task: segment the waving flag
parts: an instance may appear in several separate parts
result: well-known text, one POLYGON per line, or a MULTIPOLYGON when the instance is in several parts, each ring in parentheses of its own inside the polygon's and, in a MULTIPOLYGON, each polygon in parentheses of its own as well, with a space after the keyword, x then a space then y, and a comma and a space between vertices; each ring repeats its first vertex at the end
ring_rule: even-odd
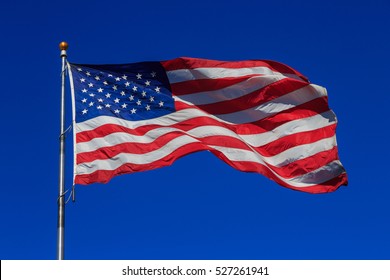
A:
POLYGON ((172 164, 176 159, 193 152, 207 150, 231 166, 241 171, 261 173, 281 185, 296 190, 313 193, 330 192, 347 183, 347 175, 338 157, 335 133, 337 122, 335 115, 328 107, 326 89, 310 83, 302 74, 283 64, 271 61, 256 60, 228 62, 190 58, 179 58, 168 61, 112 65, 91 65, 69 64, 73 102, 73 111, 75 142, 75 157, 74 184, 106 183, 116 175, 154 169, 172 164))

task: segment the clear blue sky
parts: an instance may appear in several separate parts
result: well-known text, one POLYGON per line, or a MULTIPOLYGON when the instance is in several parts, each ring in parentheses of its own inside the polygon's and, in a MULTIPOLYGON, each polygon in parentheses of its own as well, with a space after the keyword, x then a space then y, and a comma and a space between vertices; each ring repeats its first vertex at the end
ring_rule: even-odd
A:
MULTIPOLYGON (((328 89, 330 107, 335 111, 339 121, 337 132, 340 158, 349 175, 349 186, 326 195, 310 195, 283 188, 261 175, 243 173, 235 170, 206 151, 184 157, 169 167, 147 172, 117 177, 106 185, 77 186, 77 203, 66 205, 66 259, 390 259, 390 234, 389 133, 389 51, 390 3, 386 1, 167 1, 6 1, 0 5, 0 27, 2 39, 0 46, 1 116, 0 259, 55 259, 56 253, 60 87, 60 61, 58 45, 63 39, 69 43, 68 60, 77 63, 123 63, 152 60, 162 60, 185 56, 222 60, 268 59, 286 63, 309 77, 311 81, 328 89)), ((72 184, 72 133, 67 140, 66 188, 72 184)), ((68 93, 67 122, 70 125, 70 97, 68 93)))

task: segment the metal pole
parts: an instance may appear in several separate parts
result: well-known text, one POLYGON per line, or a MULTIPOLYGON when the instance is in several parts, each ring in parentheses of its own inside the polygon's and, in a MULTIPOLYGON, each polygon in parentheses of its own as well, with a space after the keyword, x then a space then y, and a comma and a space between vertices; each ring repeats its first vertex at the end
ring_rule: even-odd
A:
POLYGON ((57 260, 64 260, 64 239, 65 217, 65 198, 64 194, 65 190, 64 184, 65 152, 65 73, 66 61, 68 44, 65 42, 61 42, 59 46, 61 51, 62 65, 62 70, 61 77, 62 81, 61 88, 61 100, 60 133, 60 142, 59 175, 59 194, 57 202, 58 202, 58 207, 57 240, 57 260))

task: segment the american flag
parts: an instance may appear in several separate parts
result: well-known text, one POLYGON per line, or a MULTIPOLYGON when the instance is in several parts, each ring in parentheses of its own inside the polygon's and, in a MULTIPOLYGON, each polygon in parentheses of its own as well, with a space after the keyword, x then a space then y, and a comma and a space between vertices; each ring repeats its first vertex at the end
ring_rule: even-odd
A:
POLYGON ((148 170, 170 165, 177 159, 187 154, 206 149, 234 168, 242 171, 260 173, 287 188, 312 193, 330 192, 347 183, 347 175, 339 159, 335 134, 337 119, 328 106, 326 89, 310 83, 306 77, 290 67, 274 61, 254 60, 229 62, 191 58, 179 58, 161 62, 148 62, 114 65, 91 65, 69 64, 73 104, 75 146, 74 184, 106 183, 116 175, 148 170))

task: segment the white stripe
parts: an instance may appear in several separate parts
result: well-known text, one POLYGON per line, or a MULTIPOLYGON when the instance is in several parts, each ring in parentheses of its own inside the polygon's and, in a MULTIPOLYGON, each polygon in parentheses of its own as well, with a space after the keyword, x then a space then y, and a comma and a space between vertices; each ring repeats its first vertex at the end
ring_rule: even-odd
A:
POLYGON ((339 160, 335 160, 309 173, 289 179, 288 182, 289 184, 297 186, 300 184, 306 184, 306 186, 310 186, 317 185, 330 180, 346 172, 344 168, 339 160))
MULTIPOLYGON (((179 148, 190 143, 200 142, 190 137, 185 135, 172 140, 168 144, 157 150, 144 154, 129 154, 121 153, 109 159, 102 160, 98 160, 88 163, 84 163, 77 165, 77 175, 89 174, 99 170, 114 170, 127 163, 138 164, 148 164, 158 160, 170 154, 179 148)), ((318 169, 303 175, 292 178, 286 179, 277 174, 269 168, 279 179, 295 187, 306 187, 327 181, 343 173, 344 171, 339 161, 334 161, 318 169)), ((264 165, 264 162, 258 154, 252 151, 216 146, 211 146, 211 148, 222 152, 230 161, 251 162, 255 162, 264 165)))
POLYGON ((277 167, 281 167, 293 162, 299 160, 309 157, 321 152, 329 150, 336 146, 337 146, 334 135, 333 137, 322 139, 312 143, 296 146, 286 150, 274 156, 270 157, 264 157, 264 161, 272 165, 277 167))
MULTIPOLYGON (((237 68, 210 67, 188 69, 182 69, 167 71, 167 75, 170 83, 172 84, 186 81, 202 79, 213 79, 233 77, 235 78, 250 75, 256 75, 260 74, 265 75, 274 75, 280 72, 272 71, 269 67, 260 66, 259 67, 237 68)), ((288 74, 288 75, 281 73, 281 74, 297 79, 302 80, 300 77, 294 74, 288 74)))
POLYGON ((197 109, 192 108, 182 110, 157 118, 144 120, 134 121, 130 121, 114 117, 108 116, 101 116, 90 119, 80 123, 77 123, 75 127, 77 133, 87 131, 93 130, 99 127, 104 124, 110 124, 117 125, 133 129, 144 126, 149 125, 155 125, 168 126, 176 124, 178 122, 184 121, 192 118, 197 117, 207 116, 216 119, 218 119, 197 109))
POLYGON ((270 131, 258 134, 240 135, 243 140, 251 145, 255 147, 259 147, 267 144, 283 137, 297 133, 315 130, 337 123, 336 117, 333 111, 328 111, 323 113, 309 117, 291 121, 281 125, 270 131))
POLYGON ((255 76, 251 77, 246 80, 228 87, 216 90, 183 95, 180 95, 180 99, 181 99, 196 105, 201 105, 210 104, 218 102, 232 100, 243 96, 258 90, 283 79, 286 79, 286 77, 278 73, 277 75, 255 76))
MULTIPOLYGON (((326 165, 322 166, 316 170, 310 172, 293 178, 284 178, 276 173, 271 169, 269 169, 273 174, 286 183, 295 187, 309 187, 315 185, 317 185, 332 179, 345 172, 345 171, 341 164, 338 160, 336 160, 326 165)), ((253 162, 264 165, 264 164, 257 154, 253 152, 245 150, 236 149, 217 146, 213 146, 213 148, 223 153, 230 161, 245 162, 253 162)))
POLYGON ((179 148, 187 144, 194 143, 199 141, 193 138, 186 135, 183 135, 172 140, 162 147, 161 148, 148 153, 140 154, 130 154, 122 153, 108 159, 102 160, 97 160, 87 163, 82 163, 77 166, 77 174, 80 175, 85 174, 89 174, 99 170, 114 170, 126 163, 139 164, 146 164, 151 163, 160 159, 170 154, 179 148))
MULTIPOLYGON (((232 120, 237 121, 234 123, 243 123, 257 121, 283 110, 278 110, 272 104, 272 102, 278 102, 284 109, 299 105, 319 97, 326 96, 326 90, 320 86, 311 85, 278 98, 263 104, 263 105, 239 112, 229 114, 214 116, 194 108, 180 110, 158 118, 136 121, 128 121, 126 120, 108 116, 100 116, 80 123, 76 123, 75 127, 76 133, 80 132, 92 130, 104 124, 115 124, 133 129, 147 125, 156 125, 169 126, 192 118, 205 116, 216 120, 233 124, 232 120)), ((175 96, 175 100, 190 104, 176 96, 175 96)))
POLYGON ((113 146, 124 143, 143 143, 147 144, 152 142, 161 136, 167 134, 171 132, 182 131, 178 129, 169 127, 163 127, 157 128, 149 131, 144 135, 133 135, 128 133, 122 132, 118 132, 110 134, 104 137, 94 138, 88 142, 84 142, 78 143, 76 148, 80 152, 89 152, 94 151, 100 148, 113 146))
POLYGON ((76 123, 74 128, 77 133, 87 131, 93 130, 99 127, 104 124, 110 124, 117 125, 133 129, 144 126, 149 125, 153 125, 170 126, 193 118, 200 117, 208 117, 215 120, 222 121, 214 116, 206 113, 198 109, 194 108, 189 109, 185 109, 168 114, 158 118, 136 121, 130 121, 114 117, 108 116, 101 116, 90 119, 80 123, 76 123))
MULTIPOLYGON (((331 149, 337 145, 334 136, 320 140, 315 142, 301 145, 293 147, 282 152, 276 155, 268 157, 263 156, 256 151, 252 151, 253 155, 256 155, 257 161, 262 163, 265 162, 270 165, 277 167, 281 167, 286 165, 297 160, 300 160, 314 155, 320 152, 326 151, 331 149)), ((212 126, 206 127, 199 127, 195 129, 188 131, 188 135, 198 138, 201 138, 211 136, 220 136, 218 135, 228 136, 243 141, 238 135, 231 131, 225 128, 212 126)), ((236 150, 239 148, 231 148, 236 150)), ((208 145, 211 147, 216 147, 214 146, 208 145)), ((246 146, 251 147, 250 144, 246 146)), ((227 149, 231 149, 230 147, 227 149)))
POLYGON ((237 134, 230 129, 218 126, 201 126, 190 130, 186 133, 195 137, 201 138, 209 136, 230 136, 238 139, 253 147, 259 147, 270 143, 283 137, 294 134, 323 128, 336 123, 336 120, 332 118, 335 116, 332 111, 330 111, 310 117, 291 121, 275 128, 274 130, 256 134, 237 134))
POLYGON ((123 143, 150 143, 159 137, 175 131, 180 132, 199 138, 218 135, 233 137, 242 141, 253 147, 258 147, 262 146, 286 136, 301 132, 309 131, 321 128, 336 123, 333 112, 329 111, 322 114, 302 119, 294 120, 275 128, 274 130, 257 134, 247 135, 238 135, 231 130, 220 126, 203 126, 197 127, 186 132, 180 129, 171 127, 161 127, 150 130, 144 135, 134 135, 123 132, 118 132, 107 135, 107 136, 95 138, 87 142, 81 142, 76 144, 77 151, 82 152, 91 152, 103 147, 108 147, 117 145, 123 143))
POLYGON ((305 103, 320 97, 328 96, 327 95, 325 88, 311 84, 309 85, 274 99, 259 106, 253 107, 245 110, 227 114, 216 115, 218 118, 223 120, 228 123, 239 124, 247 123, 257 121, 286 110, 305 103))
MULTIPOLYGON (((228 136, 243 141, 239 136, 230 130, 222 127, 214 126, 203 126, 185 132, 178 129, 170 128, 162 128, 151 130, 146 134, 141 136, 137 135, 131 135, 124 133, 115 133, 102 138, 96 138, 90 141, 77 144, 77 150, 84 152, 93 151, 99 148, 106 147, 110 147, 118 144, 127 143, 133 144, 136 143, 150 143, 159 137, 170 132, 177 131, 182 133, 190 137, 194 137, 199 139, 211 136, 228 136)), ((296 146, 286 150, 276 155, 269 157, 264 157, 256 151, 252 151, 257 155, 257 160, 276 167, 281 167, 297 160, 303 159, 324 151, 332 149, 336 145, 335 136, 323 139, 312 143, 296 146)), ((149 155, 153 152, 145 153, 149 155)))

